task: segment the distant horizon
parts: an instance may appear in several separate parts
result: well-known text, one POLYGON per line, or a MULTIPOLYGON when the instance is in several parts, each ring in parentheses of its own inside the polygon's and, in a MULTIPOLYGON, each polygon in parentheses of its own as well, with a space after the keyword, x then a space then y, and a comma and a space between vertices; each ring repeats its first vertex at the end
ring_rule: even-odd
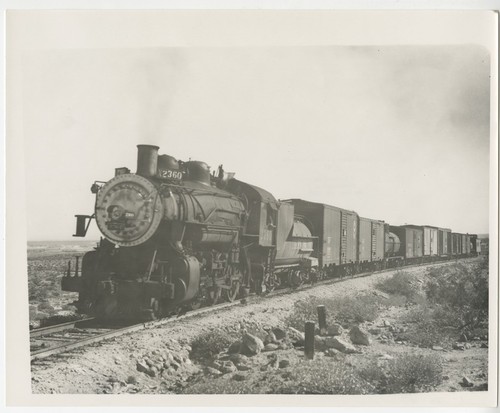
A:
MULTIPOLYGON (((98 242, 101 240, 99 239, 79 239, 71 238, 73 239, 67 238, 69 239, 37 239, 27 240, 27 242, 65 242, 69 241, 82 242, 98 242)), ((475 233, 469 233, 469 235, 476 235, 481 239, 489 238, 489 233, 486 234, 482 233, 477 234, 475 233)))

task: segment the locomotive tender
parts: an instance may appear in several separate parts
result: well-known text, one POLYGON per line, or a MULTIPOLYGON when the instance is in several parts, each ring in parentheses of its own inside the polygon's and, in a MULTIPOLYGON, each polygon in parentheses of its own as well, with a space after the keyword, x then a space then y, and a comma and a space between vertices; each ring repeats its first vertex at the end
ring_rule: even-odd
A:
POLYGON ((128 168, 115 168, 115 177, 107 182, 97 181, 90 188, 96 197, 94 214, 77 216, 76 236, 84 237, 93 218, 103 236, 97 247, 83 256, 80 270, 78 257, 74 273, 69 262, 67 273, 62 279, 62 290, 80 293, 77 305, 80 312, 105 318, 130 318, 151 319, 166 315, 182 307, 196 308, 203 303, 214 304, 221 298, 232 301, 239 296, 272 290, 281 285, 296 286, 328 277, 337 277, 409 264, 477 255, 476 235, 452 233, 450 229, 414 225, 392 226, 382 221, 360 217, 356 212, 328 205, 297 199, 278 201, 266 190, 238 180, 223 170, 222 165, 212 175, 207 163, 196 161, 183 162, 171 156, 158 154, 159 147, 151 145, 138 145, 137 173, 131 173, 128 168))

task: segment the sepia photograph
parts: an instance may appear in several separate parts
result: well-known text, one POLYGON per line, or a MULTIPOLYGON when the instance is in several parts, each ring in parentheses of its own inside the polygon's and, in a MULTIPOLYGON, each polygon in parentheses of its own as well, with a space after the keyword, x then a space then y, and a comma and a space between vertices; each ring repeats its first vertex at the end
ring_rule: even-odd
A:
POLYGON ((114 395, 118 404, 145 395, 161 395, 160 404, 179 403, 175 396, 219 395, 221 404, 233 395, 317 395, 324 405, 336 405, 336 395, 361 406, 369 396, 397 396, 399 405, 427 404, 491 406, 496 403, 497 379, 497 137, 497 14, 490 12, 176 11, 102 10, 7 11, 7 233, 20 232, 7 240, 7 325, 16 324, 26 353, 15 374, 29 379, 28 398, 79 395, 114 395), (23 249, 19 256, 9 255, 9 247, 23 249))

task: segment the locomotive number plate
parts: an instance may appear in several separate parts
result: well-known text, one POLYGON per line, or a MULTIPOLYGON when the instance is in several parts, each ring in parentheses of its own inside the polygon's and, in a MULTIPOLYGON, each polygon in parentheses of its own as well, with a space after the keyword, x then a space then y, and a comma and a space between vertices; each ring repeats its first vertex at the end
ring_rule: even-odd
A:
POLYGON ((164 170, 159 170, 159 173, 160 177, 170 179, 174 179, 181 180, 182 178, 182 172, 178 171, 171 170, 167 169, 162 169, 164 170))

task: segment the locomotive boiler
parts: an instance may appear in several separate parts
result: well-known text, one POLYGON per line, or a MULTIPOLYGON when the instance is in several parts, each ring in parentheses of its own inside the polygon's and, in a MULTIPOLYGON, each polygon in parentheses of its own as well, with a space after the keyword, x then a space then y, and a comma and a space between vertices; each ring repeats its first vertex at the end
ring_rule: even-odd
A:
POLYGON ((80 272, 78 260, 74 272, 69 264, 66 276, 62 280, 62 290, 80 292, 77 306, 81 312, 109 318, 117 317, 149 319, 164 315, 182 306, 196 307, 205 302, 213 304, 222 298, 232 301, 241 293, 270 291, 284 279, 299 283, 308 277, 316 263, 311 256, 313 239, 307 228, 294 214, 293 205, 278 202, 269 192, 255 186, 236 180, 220 166, 217 174, 211 174, 207 164, 199 161, 182 162, 171 156, 158 154, 159 147, 150 145, 138 145, 137 170, 135 174, 126 168, 115 168, 115 176, 107 182, 96 181, 90 189, 96 196, 94 214, 77 216, 76 236, 85 236, 90 223, 94 218, 103 237, 96 248, 83 256, 80 272))

